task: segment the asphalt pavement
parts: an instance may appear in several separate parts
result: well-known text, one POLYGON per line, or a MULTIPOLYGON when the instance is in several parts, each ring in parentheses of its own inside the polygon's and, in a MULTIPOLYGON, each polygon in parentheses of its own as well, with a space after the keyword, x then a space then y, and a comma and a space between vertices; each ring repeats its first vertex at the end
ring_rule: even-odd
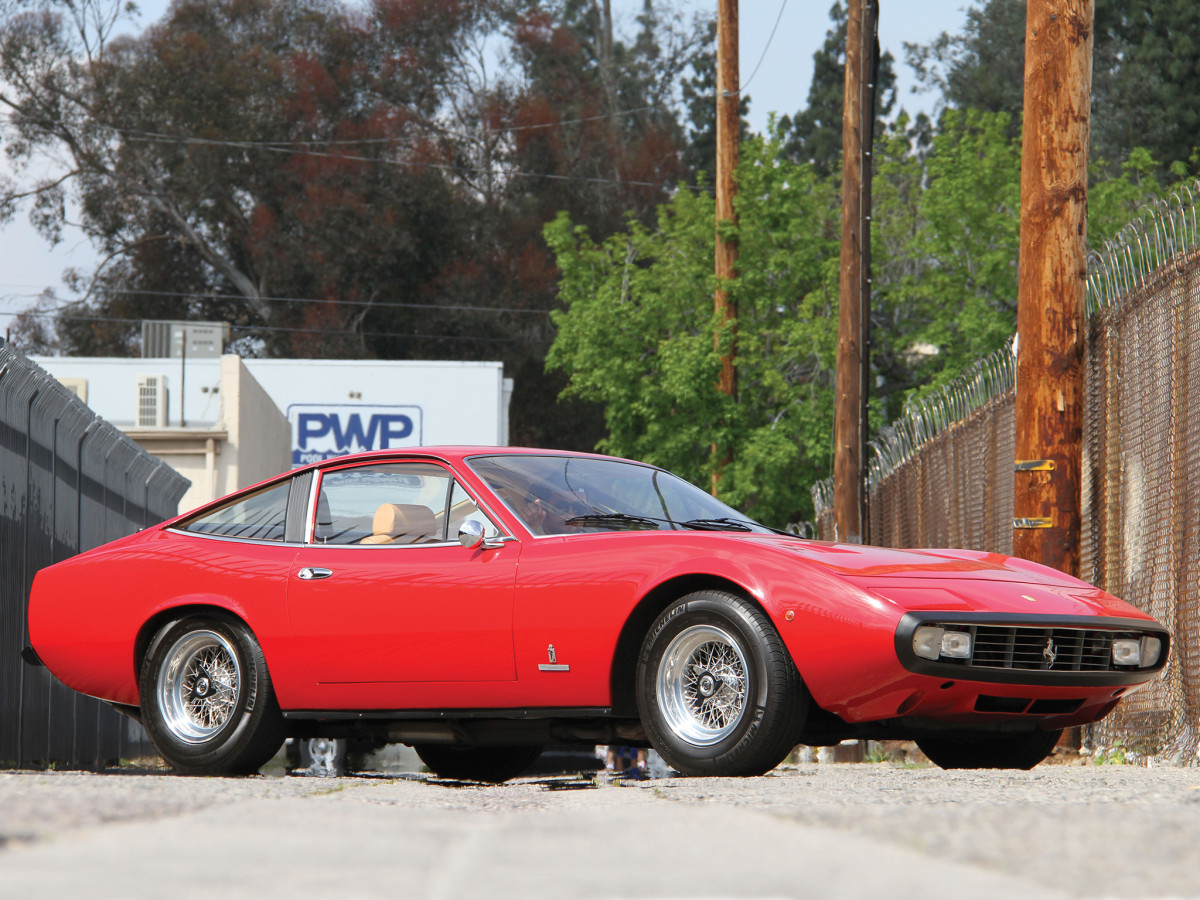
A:
POLYGON ((1045 765, 1030 772, 954 772, 885 764, 799 764, 753 779, 665 778, 631 781, 593 772, 526 778, 496 786, 445 781, 414 773, 379 773, 353 777, 184 778, 148 772, 78 773, 0 772, 0 898, 287 897, 314 892, 342 898, 937 898, 1049 898, 1200 897, 1200 770, 1107 766, 1045 765))

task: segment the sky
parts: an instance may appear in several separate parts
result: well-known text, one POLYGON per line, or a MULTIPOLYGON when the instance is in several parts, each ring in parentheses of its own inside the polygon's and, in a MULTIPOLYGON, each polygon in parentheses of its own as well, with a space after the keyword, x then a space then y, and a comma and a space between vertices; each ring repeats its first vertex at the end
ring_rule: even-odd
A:
MULTIPOLYGON (((743 93, 750 96, 749 123, 755 131, 765 130, 770 112, 791 115, 805 106, 816 52, 821 48, 830 23, 828 12, 834 0, 741 0, 739 7, 739 63, 743 93)), ((90 270, 98 258, 80 231, 67 230, 61 243, 53 249, 33 231, 24 213, 0 229, 0 330, 11 322, 11 313, 31 306, 41 292, 52 286, 61 298, 71 296, 62 283, 62 272, 69 267, 90 270)), ((898 104, 910 112, 931 111, 936 98, 928 93, 914 93, 915 79, 904 61, 903 43, 928 43, 943 31, 956 32, 962 29, 969 0, 879 0, 879 37, 882 50, 894 54, 898 79, 898 104)), ((643 0, 612 0, 617 32, 631 35, 643 0)), ((139 0, 142 25, 156 22, 167 10, 168 0, 139 0)), ((715 11, 716 0, 676 0, 686 12, 715 11)))

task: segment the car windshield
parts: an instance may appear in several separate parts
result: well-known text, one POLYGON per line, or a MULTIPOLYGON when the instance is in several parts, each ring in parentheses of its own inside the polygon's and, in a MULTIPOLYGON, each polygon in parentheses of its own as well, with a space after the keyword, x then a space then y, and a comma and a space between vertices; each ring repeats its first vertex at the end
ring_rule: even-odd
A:
POLYGON ((532 533, 540 535, 574 534, 584 532, 639 530, 706 530, 770 532, 700 489, 662 470, 636 463, 586 457, 519 455, 475 457, 468 463, 532 533))

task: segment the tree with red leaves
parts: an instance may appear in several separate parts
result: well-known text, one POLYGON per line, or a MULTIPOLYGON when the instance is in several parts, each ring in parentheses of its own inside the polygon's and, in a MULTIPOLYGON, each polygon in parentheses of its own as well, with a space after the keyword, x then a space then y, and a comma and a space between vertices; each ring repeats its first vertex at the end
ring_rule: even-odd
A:
POLYGON ((687 173, 673 92, 704 30, 661 14, 647 0, 633 42, 616 39, 608 0, 379 0, 355 8, 330 0, 175 0, 165 18, 134 37, 116 37, 124 12, 118 0, 3 0, 0 10, 0 105, 8 111, 2 134, 21 180, 0 185, 0 222, 26 204, 45 237, 59 239, 72 201, 102 260, 95 271, 74 276, 81 298, 58 316, 56 349, 78 354, 136 353, 141 318, 229 320, 240 352, 275 356, 502 359, 518 385, 513 408, 513 437, 532 443, 592 446, 599 420, 580 404, 565 412, 554 405, 562 383, 544 374, 544 356, 554 333, 546 312, 557 304, 557 271, 540 230, 560 209, 601 235, 623 227, 628 214, 646 221, 687 173), (35 176, 52 153, 67 164, 48 180, 35 176))

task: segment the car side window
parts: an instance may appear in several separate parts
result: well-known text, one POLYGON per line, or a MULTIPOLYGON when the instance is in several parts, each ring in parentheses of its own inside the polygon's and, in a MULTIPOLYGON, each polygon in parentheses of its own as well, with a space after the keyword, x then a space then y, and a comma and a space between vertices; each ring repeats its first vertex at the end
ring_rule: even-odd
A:
POLYGON ((318 490, 313 536, 314 543, 341 545, 409 545, 454 541, 462 521, 472 518, 485 522, 485 531, 492 536, 498 532, 447 470, 434 463, 393 463, 347 467, 323 472, 318 490))
POLYGON ((501 534, 496 526, 483 512, 459 483, 455 482, 452 490, 447 534, 450 540, 456 539, 460 528, 466 521, 477 521, 483 526, 485 538, 492 538, 501 534))
POLYGON ((283 542, 285 534, 290 481, 283 482, 244 496, 195 518, 183 522, 176 526, 184 531, 239 539, 283 542))

